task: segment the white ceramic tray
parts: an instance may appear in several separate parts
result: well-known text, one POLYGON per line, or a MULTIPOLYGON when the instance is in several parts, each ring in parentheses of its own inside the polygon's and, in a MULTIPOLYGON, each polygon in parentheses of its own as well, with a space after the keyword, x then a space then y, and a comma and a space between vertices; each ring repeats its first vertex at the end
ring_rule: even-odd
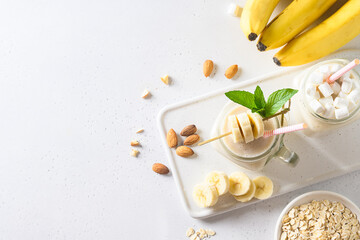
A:
MULTIPOLYGON (((247 203, 239 203, 229 194, 220 197, 218 202, 213 208, 199 208, 192 199, 192 190, 194 185, 203 181, 207 173, 214 170, 222 171, 228 174, 237 171, 242 171, 248 174, 251 178, 261 175, 266 175, 274 181, 274 192, 273 197, 284 194, 297 189, 360 169, 360 133, 360 121, 356 121, 339 129, 333 130, 320 136, 309 137, 300 132, 293 133, 285 137, 285 144, 299 155, 300 162, 294 169, 278 161, 270 161, 261 172, 254 172, 243 169, 221 155, 210 144, 193 148, 195 155, 189 158, 183 158, 176 155, 174 149, 169 149, 166 143, 166 131, 173 128, 179 133, 183 127, 189 124, 195 124, 198 128, 198 132, 203 140, 210 138, 212 126, 219 113, 228 100, 224 94, 226 91, 238 89, 253 91, 258 83, 261 86, 266 97, 270 93, 280 88, 293 87, 295 77, 303 70, 311 65, 294 68, 286 68, 274 73, 269 74, 246 81, 242 81, 233 86, 175 104, 167 106, 161 110, 158 116, 158 123, 165 151, 169 159, 171 170, 185 208, 193 218, 205 218, 250 205, 259 201, 254 199, 247 203)), ((326 59, 338 58, 353 59, 360 56, 360 50, 348 50, 335 53, 326 59)), ((290 112, 290 124, 299 121, 290 112)), ((291 112, 297 111, 294 106, 291 112)))

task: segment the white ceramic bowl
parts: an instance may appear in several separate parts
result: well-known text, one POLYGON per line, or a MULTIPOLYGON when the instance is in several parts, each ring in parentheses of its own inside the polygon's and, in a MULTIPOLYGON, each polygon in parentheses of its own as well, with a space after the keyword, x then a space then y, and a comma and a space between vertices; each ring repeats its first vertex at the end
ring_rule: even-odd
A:
POLYGON ((293 200, 284 208, 277 221, 276 225, 274 238, 275 240, 279 240, 281 235, 281 228, 282 224, 281 222, 283 217, 292 207, 297 206, 311 202, 313 200, 323 200, 336 201, 341 203, 346 207, 348 208, 354 213, 358 216, 360 216, 360 210, 352 201, 345 197, 337 193, 326 191, 315 191, 307 193, 306 193, 298 197, 293 200))

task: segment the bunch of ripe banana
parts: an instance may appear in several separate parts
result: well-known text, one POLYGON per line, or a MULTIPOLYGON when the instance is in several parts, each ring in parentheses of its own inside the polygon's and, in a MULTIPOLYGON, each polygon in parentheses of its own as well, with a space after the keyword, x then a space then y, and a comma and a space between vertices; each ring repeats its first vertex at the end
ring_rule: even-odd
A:
POLYGON ((295 0, 267 25, 269 19, 279 0, 247 0, 241 18, 241 27, 247 38, 252 42, 259 36, 257 47, 260 51, 264 51, 277 48, 286 44, 273 58, 275 63, 280 66, 294 66, 304 64, 318 59, 327 55, 341 47, 360 34, 360 0, 349 0, 339 9, 332 15, 315 27, 303 32, 307 28, 334 4, 337 0, 295 0))

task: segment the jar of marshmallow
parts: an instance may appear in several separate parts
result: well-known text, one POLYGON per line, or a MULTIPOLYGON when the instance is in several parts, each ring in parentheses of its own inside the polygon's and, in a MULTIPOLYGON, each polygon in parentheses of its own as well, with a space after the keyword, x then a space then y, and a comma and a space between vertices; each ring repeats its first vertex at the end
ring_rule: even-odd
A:
POLYGON ((337 124, 345 122, 357 114, 360 108, 360 78, 358 73, 353 69, 346 73, 334 82, 329 84, 326 80, 333 74, 350 62, 348 60, 340 59, 331 60, 325 61, 315 65, 307 71, 302 80, 301 87, 303 102, 308 112, 316 119, 328 123, 337 124))

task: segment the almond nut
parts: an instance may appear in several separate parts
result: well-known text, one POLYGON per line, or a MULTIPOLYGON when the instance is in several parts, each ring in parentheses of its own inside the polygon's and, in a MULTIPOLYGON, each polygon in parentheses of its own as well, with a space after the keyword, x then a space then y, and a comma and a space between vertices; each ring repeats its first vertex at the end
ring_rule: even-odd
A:
POLYGON ((134 141, 131 141, 130 145, 133 146, 140 146, 140 143, 136 140, 132 140, 134 141))
POLYGON ((212 60, 206 60, 203 65, 203 72, 205 77, 209 77, 211 74, 213 70, 214 65, 212 60))
POLYGON ((178 143, 178 141, 176 133, 173 129, 170 129, 167 134, 167 143, 170 148, 176 147, 178 143))
POLYGON ((226 78, 230 79, 233 78, 238 71, 238 65, 234 65, 230 66, 226 71, 225 74, 226 78))
POLYGON ((194 144, 200 140, 200 136, 196 134, 195 134, 188 136, 184 141, 184 145, 185 145, 189 146, 194 144))
POLYGON ((192 149, 186 146, 181 146, 176 149, 176 153, 178 156, 185 157, 189 157, 193 155, 194 153, 192 149))
POLYGON ((164 165, 160 163, 154 163, 152 167, 152 170, 157 173, 160 174, 167 174, 169 173, 169 169, 164 165))
POLYGON ((181 136, 189 136, 193 134, 197 131, 197 129, 195 125, 189 125, 185 127, 180 133, 181 136))

